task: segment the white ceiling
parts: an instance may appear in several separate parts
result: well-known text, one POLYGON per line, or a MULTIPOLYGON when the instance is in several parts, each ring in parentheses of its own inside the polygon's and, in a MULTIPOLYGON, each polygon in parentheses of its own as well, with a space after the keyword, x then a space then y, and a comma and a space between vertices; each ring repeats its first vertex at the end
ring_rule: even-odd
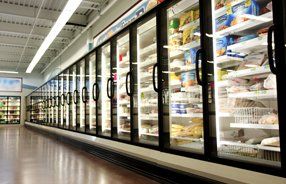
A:
MULTIPOLYGON (((28 66, 44 39, 47 35, 60 14, 65 5, 68 0, 0 0, 0 70, 8 70, 21 72, 25 72, 28 66)), ((40 61, 32 72, 39 72, 45 68, 54 57, 74 39, 81 30, 88 24, 88 20, 92 20, 91 16, 95 16, 108 4, 108 0, 83 0, 80 6, 63 29, 40 61)))

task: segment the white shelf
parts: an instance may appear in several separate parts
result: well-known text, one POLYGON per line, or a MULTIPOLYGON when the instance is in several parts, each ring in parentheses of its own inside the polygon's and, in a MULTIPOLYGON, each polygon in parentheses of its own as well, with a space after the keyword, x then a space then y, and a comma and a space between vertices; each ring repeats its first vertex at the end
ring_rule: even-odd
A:
POLYGON ((195 70, 196 69, 195 64, 190 64, 192 65, 188 65, 173 67, 172 70, 173 68, 173 72, 177 73, 181 73, 195 70))
POLYGON ((155 93, 154 89, 149 87, 145 88, 141 88, 140 92, 143 93, 150 93, 154 92, 155 93))
POLYGON ((248 15, 244 15, 245 18, 249 18, 249 20, 245 21, 230 27, 223 30, 219 31, 215 33, 215 37, 221 37, 233 34, 237 34, 239 33, 255 27, 266 23, 270 23, 272 21, 273 17, 273 12, 269 12, 259 16, 248 15))
POLYGON ((198 41, 194 41, 186 44, 179 47, 180 50, 185 51, 190 50, 192 48, 196 48, 200 46, 200 40, 196 40, 198 41))
POLYGON ((219 143, 222 145, 224 145, 237 146, 250 148, 264 150, 271 151, 280 152, 280 148, 278 147, 265 146, 259 145, 254 145, 242 143, 229 141, 220 141, 219 143))
POLYGON ((119 61, 119 66, 121 66, 121 67, 129 64, 129 59, 127 58, 128 59, 123 59, 120 63, 119 61))
POLYGON ((255 38, 242 42, 238 43, 228 46, 227 45, 227 50, 231 50, 233 52, 244 52, 248 53, 252 51, 259 51, 267 49, 267 36, 265 35, 260 37, 255 38))
POLYGON ((121 129, 119 129, 118 132, 120 133, 121 132, 126 133, 130 133, 130 131, 121 129))
POLYGON ((155 115, 141 114, 141 115, 140 119, 143 120, 148 120, 157 121, 158 120, 158 116, 156 113, 155 115))
POLYGON ((260 91, 246 92, 238 93, 228 94, 228 97, 231 98, 239 98, 256 99, 273 99, 277 98, 277 91, 275 90, 264 90, 260 91))
POLYGON ((198 19, 196 20, 191 22, 179 28, 180 31, 184 31, 186 29, 190 27, 197 26, 199 25, 200 21, 200 19, 198 19))
POLYGON ((179 56, 183 57, 184 56, 184 52, 180 50, 173 50, 171 51, 170 51, 169 55, 170 59, 173 59, 179 57, 179 56))
POLYGON ((244 123, 246 124, 242 123, 230 123, 230 127, 233 128, 243 128, 256 129, 260 129, 275 130, 279 130, 279 126, 278 125, 274 125, 260 124, 248 124, 244 123))
POLYGON ((230 85, 228 80, 225 80, 221 81, 216 82, 215 86, 216 85, 218 85, 216 86, 221 88, 230 86, 230 85))
POLYGON ((270 69, 269 65, 264 65, 266 66, 257 67, 243 70, 230 72, 231 73, 227 74, 227 78, 230 79, 244 77, 248 77, 255 76, 256 79, 257 77, 257 75, 268 74, 271 72, 270 69))
POLYGON ((202 138, 198 138, 184 137, 176 136, 172 136, 171 139, 177 139, 189 141, 200 142, 204 142, 202 138))
POLYGON ((224 55, 222 56, 220 56, 215 59, 215 62, 218 64, 222 64, 232 62, 241 62, 245 60, 243 58, 235 57, 224 55))
POLYGON ((128 113, 124 113, 120 114, 119 112, 119 117, 128 117, 126 118, 130 117, 130 114, 128 113))
POLYGON ((196 117, 203 118, 203 114, 201 113, 191 113, 189 114, 171 114, 171 117, 174 118, 192 118, 196 117))
POLYGON ((233 117, 233 115, 231 113, 227 112, 222 112, 218 113, 218 116, 221 117, 233 117))
POLYGON ((149 103, 147 104, 142 104, 139 106, 143 108, 146 107, 158 107, 158 105, 157 104, 153 104, 149 103))
POLYGON ((176 38, 181 39, 182 37, 182 33, 173 33, 175 34, 169 35, 169 39, 173 39, 176 38))
POLYGON ((145 135, 150 136, 158 137, 158 134, 146 133, 141 133, 141 135, 145 135))
POLYGON ((145 74, 141 76, 140 79, 140 80, 144 81, 142 80, 147 80, 152 78, 152 74, 145 74))
POLYGON ((157 57, 154 58, 156 59, 146 59, 145 61, 141 62, 140 68, 145 68, 153 65, 156 64, 157 60, 157 57))
POLYGON ((140 56, 143 56, 151 52, 156 51, 156 49, 157 43, 154 43, 140 50, 140 56))

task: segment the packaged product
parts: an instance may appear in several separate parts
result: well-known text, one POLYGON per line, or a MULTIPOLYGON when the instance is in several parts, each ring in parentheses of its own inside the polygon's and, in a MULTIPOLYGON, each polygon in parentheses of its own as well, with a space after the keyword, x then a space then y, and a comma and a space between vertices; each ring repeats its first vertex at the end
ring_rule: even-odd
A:
POLYGON ((258 16, 259 14, 259 6, 256 1, 252 0, 245 0, 233 6, 227 11, 229 16, 230 26, 233 26, 237 24, 245 21, 249 19, 246 18, 241 16, 247 14, 251 15, 255 15, 258 16))
POLYGON ((245 66, 247 67, 251 67, 249 68, 255 67, 262 66, 262 65, 265 61, 266 59, 267 61, 267 56, 266 54, 262 52, 263 53, 254 53, 249 55, 245 57, 245 63, 246 61, 245 66))
MULTIPOLYGON (((242 42, 256 38, 257 38, 257 34, 249 34, 251 35, 241 36, 243 37, 238 37, 235 39, 234 40, 234 44, 242 42)), ((229 45, 231 45, 230 43, 229 45)))
POLYGON ((188 65, 195 64, 196 60, 196 54, 198 50, 198 48, 191 48, 191 49, 187 51, 184 53, 184 57, 185 65, 188 65))
POLYGON ((217 56, 221 56, 226 54, 228 44, 228 40, 227 37, 222 37, 224 38, 220 38, 216 40, 216 54, 217 56))
POLYGON ((194 11, 194 20, 196 20, 200 18, 200 13, 199 9, 195 10, 194 11))
POLYGON ((268 114, 261 117, 261 119, 257 122, 260 124, 278 124, 278 115, 273 113, 269 114, 268 114))
POLYGON ((276 84, 276 76, 273 74, 271 74, 265 79, 263 87, 266 89, 276 89, 277 85, 276 84))
POLYGON ((194 11, 191 10, 191 11, 185 13, 180 16, 180 27, 182 27, 187 24, 193 21, 194 21, 194 11))
POLYGON ((269 146, 278 147, 280 146, 280 141, 279 137, 274 137, 270 138, 267 138, 262 140, 261 145, 265 146, 269 146))
POLYGON ((195 72, 191 71, 187 72, 182 73, 181 77, 182 79, 182 86, 184 87, 188 87, 194 85, 196 82, 196 76, 195 72))
POLYGON ((179 19, 177 18, 173 18, 175 19, 170 20, 169 27, 169 33, 172 34, 180 32, 179 31, 179 19))
POLYGON ((216 25, 216 31, 220 31, 225 29, 229 27, 230 25, 229 16, 226 14, 225 14, 217 18, 216 19, 215 21, 216 25))
POLYGON ((216 10, 221 8, 225 6, 227 2, 227 0, 216 0, 215 3, 215 8, 216 10))
POLYGON ((191 39, 192 27, 187 27, 189 28, 184 29, 183 34, 183 44, 186 44, 191 42, 191 39))

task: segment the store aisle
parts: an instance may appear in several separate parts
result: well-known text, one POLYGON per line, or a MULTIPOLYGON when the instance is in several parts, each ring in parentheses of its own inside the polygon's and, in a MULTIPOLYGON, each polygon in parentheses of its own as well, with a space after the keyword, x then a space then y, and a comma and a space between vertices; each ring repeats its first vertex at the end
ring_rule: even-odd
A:
POLYGON ((138 174, 98 158, 87 153, 62 143, 50 138, 29 130, 21 126, 0 126, 0 184, 4 183, 7 184, 87 184, 118 184, 122 183, 126 184, 130 183, 142 184, 146 183, 151 184, 156 182, 138 174))

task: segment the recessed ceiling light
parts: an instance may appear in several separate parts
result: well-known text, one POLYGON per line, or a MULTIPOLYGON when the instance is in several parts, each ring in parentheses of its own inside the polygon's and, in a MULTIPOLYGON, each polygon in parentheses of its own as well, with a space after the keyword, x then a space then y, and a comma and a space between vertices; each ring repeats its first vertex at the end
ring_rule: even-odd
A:
POLYGON ((18 72, 16 71, 0 71, 0 73, 14 74, 18 74, 18 72))
POLYGON ((57 36, 66 24, 78 7, 81 4, 82 0, 69 0, 61 13, 57 20, 53 26, 51 30, 41 45, 37 52, 32 61, 28 67, 26 71, 26 73, 31 73, 34 68, 44 54, 57 36))

